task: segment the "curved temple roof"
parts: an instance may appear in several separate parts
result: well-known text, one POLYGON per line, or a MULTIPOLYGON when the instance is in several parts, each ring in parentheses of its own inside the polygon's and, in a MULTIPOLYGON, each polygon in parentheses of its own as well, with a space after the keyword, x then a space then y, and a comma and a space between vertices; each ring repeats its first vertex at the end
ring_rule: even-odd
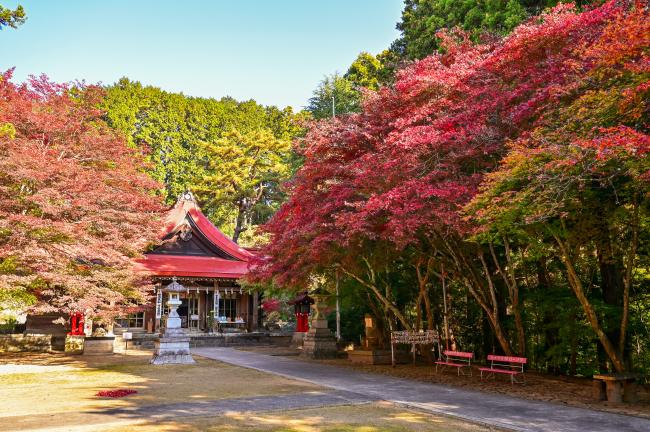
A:
POLYGON ((181 196, 178 201, 168 214, 165 222, 165 226, 160 236, 162 245, 137 261, 138 268, 155 276, 181 276, 190 277, 239 279, 248 272, 249 260, 255 255, 231 240, 216 227, 208 219, 201 211, 193 197, 189 192, 181 196), (180 233, 189 226, 193 237, 197 237, 207 248, 199 252, 186 250, 182 248, 182 242, 180 233), (181 246, 163 249, 165 243, 181 246))

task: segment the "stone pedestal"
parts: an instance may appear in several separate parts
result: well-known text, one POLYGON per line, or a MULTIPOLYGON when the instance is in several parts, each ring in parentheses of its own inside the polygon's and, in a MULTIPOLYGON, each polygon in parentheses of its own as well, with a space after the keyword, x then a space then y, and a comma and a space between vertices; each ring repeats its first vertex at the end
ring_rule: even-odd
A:
POLYGON ((195 362, 191 354, 189 345, 190 339, 181 329, 168 329, 159 338, 155 340, 155 351, 150 363, 155 365, 166 364, 194 364, 195 362))
POLYGON ((150 363, 155 365, 168 364, 193 364, 195 363, 190 352, 190 338, 186 335, 181 327, 181 319, 176 310, 181 303, 178 293, 185 289, 174 280, 168 287, 169 291, 169 300, 166 304, 170 307, 170 312, 165 327, 160 336, 155 342, 155 351, 150 363))
POLYGON ((114 344, 115 336, 92 336, 90 337, 85 337, 84 344, 83 355, 104 355, 113 354, 114 350, 114 344))
POLYGON ((84 350, 85 335, 67 335, 65 342, 65 352, 68 354, 82 354, 84 350))
POLYGON ((356 349, 347 352, 348 358, 352 363, 368 364, 375 365, 380 365, 391 364, 391 352, 387 350, 371 349, 356 349))
POLYGON ((379 344, 379 335, 376 320, 373 316, 366 314, 364 317, 365 337, 361 347, 348 352, 348 358, 351 362, 356 363, 377 365, 380 364, 390 364, 392 363, 390 350, 381 350, 379 344))
POLYGON ((335 337, 329 329, 327 321, 322 315, 322 309, 325 297, 320 295, 312 295, 315 301, 312 306, 313 310, 311 324, 309 331, 305 335, 303 341, 303 348, 301 356, 318 359, 329 358, 333 358, 337 356, 337 346, 335 337))
POLYGON ((291 339, 290 346, 292 348, 300 348, 303 346, 304 338, 306 332, 294 332, 291 339))

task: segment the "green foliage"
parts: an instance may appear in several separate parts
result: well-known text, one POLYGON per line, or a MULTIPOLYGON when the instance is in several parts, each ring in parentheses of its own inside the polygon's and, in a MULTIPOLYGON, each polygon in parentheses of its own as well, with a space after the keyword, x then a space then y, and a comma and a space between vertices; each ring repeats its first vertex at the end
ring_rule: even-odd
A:
POLYGON ((42 228, 32 229, 27 232, 28 237, 42 243, 69 243, 72 239, 67 235, 54 229, 48 228, 42 228))
POLYGON ((0 275, 9 275, 18 273, 18 262, 15 257, 8 256, 10 257, 4 257, 0 258, 0 275))
POLYGON ((283 160, 282 174, 273 178, 273 198, 269 191, 253 207, 254 217, 246 216, 258 223, 263 222, 277 205, 273 200, 279 196, 278 187, 280 181, 297 168, 299 161, 290 148, 290 141, 303 133, 302 122, 309 117, 306 113, 295 114, 290 107, 282 109, 273 106, 265 107, 253 101, 238 102, 231 98, 214 99, 190 97, 172 93, 123 78, 107 89, 102 105, 109 125, 125 134, 130 145, 147 154, 150 175, 164 185, 163 195, 169 205, 186 190, 198 190, 203 209, 225 232, 234 233, 239 215, 239 202, 250 193, 251 180, 238 177, 248 175, 251 168, 262 183, 272 181, 268 172, 260 173, 260 164, 278 164, 277 157, 283 160), (258 160, 253 147, 255 139, 261 139, 264 144, 278 147, 275 153, 260 153, 258 160))
POLYGON ((17 28, 19 25, 24 24, 27 18, 23 7, 19 5, 13 10, 4 7, 0 4, 0 31, 4 27, 8 27, 17 28))
POLYGON ((508 33, 527 18, 540 12, 543 8, 551 6, 559 2, 551 0, 465 0, 461 1, 453 0, 406 0, 401 20, 396 26, 403 34, 396 44, 401 50, 401 56, 410 59, 420 59, 435 52, 439 48, 438 31, 447 28, 459 27, 469 32, 477 38, 485 32, 504 34, 508 33))
POLYGON ((5 124, 0 124, 0 138, 7 137, 5 138, 14 139, 15 137, 15 132, 16 134, 15 127, 10 123, 3 123, 5 124))
POLYGON ((382 67, 381 61, 376 57, 366 52, 361 52, 350 66, 344 77, 346 79, 352 83, 354 87, 361 87, 372 90, 377 90, 380 85, 382 77, 381 75, 382 67))
MULTIPOLYGON (((325 77, 314 91, 312 96, 309 100, 307 110, 312 114, 315 119, 323 119, 330 118, 334 115, 342 115, 360 111, 361 92, 354 82, 336 73, 325 77)), ((359 67, 359 74, 356 75, 362 80, 369 79, 361 77, 361 67, 359 67)))
POLYGON ((233 230, 233 240, 238 241, 240 234, 252 225, 256 225, 267 220, 277 208, 282 200, 281 183, 288 179, 291 172, 289 159, 291 146, 289 140, 276 138, 270 129, 262 129, 242 133, 234 128, 215 142, 202 144, 201 152, 204 156, 204 168, 202 173, 194 179, 193 188, 200 200, 210 209, 216 209, 211 218, 220 225, 227 225, 234 213, 235 223, 233 230))

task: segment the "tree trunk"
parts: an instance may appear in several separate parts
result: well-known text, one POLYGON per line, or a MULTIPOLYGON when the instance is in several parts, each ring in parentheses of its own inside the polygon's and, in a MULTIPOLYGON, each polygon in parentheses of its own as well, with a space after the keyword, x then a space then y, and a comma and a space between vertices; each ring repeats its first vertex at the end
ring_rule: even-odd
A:
POLYGON ((434 330, 433 314, 431 308, 431 304, 429 296, 429 282, 432 271, 432 267, 434 262, 433 258, 429 257, 426 262, 425 272, 423 274, 420 268, 423 260, 418 260, 415 265, 416 273, 418 280, 419 289, 418 300, 418 329, 420 328, 421 312, 421 305, 420 301, 423 300, 425 305, 427 322, 427 330, 434 330))
POLYGON ((482 278, 477 275, 478 271, 470 262, 463 252, 459 247, 454 247, 446 238, 441 237, 449 252, 456 267, 456 272, 460 280, 463 280, 469 291, 482 308, 486 314, 495 336, 504 353, 512 357, 513 352, 508 339, 501 325, 498 312, 499 304, 497 300, 496 291, 486 264, 481 251, 478 252, 478 257, 482 264, 485 276, 482 278))
MULTIPOLYGON (((349 271, 343 267, 339 267, 343 272, 357 281, 367 288, 371 290, 383 305, 393 314, 406 330, 412 330, 412 326, 408 322, 404 316, 394 304, 382 294, 374 283, 370 283, 364 280, 355 274, 349 271)), ((370 270, 374 276, 374 271, 370 269, 370 270)), ((374 277, 370 278, 374 280, 374 277)))
POLYGON ((422 297, 423 295, 421 290, 418 295, 418 297, 416 301, 416 310, 415 331, 419 331, 421 327, 422 317, 421 318, 422 313, 421 312, 422 310, 421 305, 422 301, 422 297))
POLYGON ((631 225, 632 235, 631 244, 629 248, 625 265, 624 289, 623 296, 623 308, 620 326, 619 351, 624 358, 627 357, 625 348, 629 311, 629 306, 630 292, 638 245, 639 219, 639 208, 635 195, 631 225))
POLYGON ((604 331, 601 326, 596 313, 585 294, 583 286, 577 274, 567 247, 563 241, 554 233, 553 234, 561 253, 561 258, 567 270, 569 283, 582 306, 584 311, 591 326, 601 342, 602 346, 617 372, 625 372, 625 366, 616 348, 604 331))
POLYGON ((243 199, 239 201, 238 207, 238 211, 237 216, 235 222, 235 226, 232 241, 237 243, 240 236, 242 232, 247 228, 245 223, 247 210, 246 208, 246 204, 243 199))
POLYGON ((495 252, 493 245, 489 242, 489 248, 494 262, 507 288, 515 320, 515 326, 517 334, 518 350, 518 354, 522 356, 526 356, 525 341, 525 332, 522 319, 519 298, 519 286, 516 279, 510 246, 508 239, 504 235, 503 239, 506 259, 508 268, 504 271, 495 252))

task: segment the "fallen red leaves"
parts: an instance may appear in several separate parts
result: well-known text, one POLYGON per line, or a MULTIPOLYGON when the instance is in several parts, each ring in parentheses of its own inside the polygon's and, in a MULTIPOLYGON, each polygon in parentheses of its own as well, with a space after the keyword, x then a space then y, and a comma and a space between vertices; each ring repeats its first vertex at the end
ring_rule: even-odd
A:
POLYGON ((132 394, 136 394, 137 392, 136 390, 130 389, 118 389, 114 390, 106 390, 100 391, 95 395, 99 397, 116 398, 124 397, 132 394))

